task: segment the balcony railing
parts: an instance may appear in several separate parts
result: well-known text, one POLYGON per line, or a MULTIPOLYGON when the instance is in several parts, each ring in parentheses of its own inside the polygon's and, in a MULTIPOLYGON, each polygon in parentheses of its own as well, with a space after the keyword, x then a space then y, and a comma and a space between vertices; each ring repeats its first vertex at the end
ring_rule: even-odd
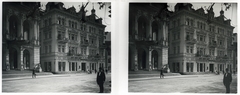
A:
POLYGON ((81 46, 88 46, 89 44, 88 40, 84 40, 81 44, 81 46))
POLYGON ((197 40, 193 38, 186 38, 186 43, 189 44, 196 44, 197 40))
POLYGON ((106 45, 105 44, 101 44, 100 46, 99 44, 99 48, 103 48, 101 49, 106 48, 106 45))
POLYGON ((215 41, 213 42, 209 42, 209 47, 212 48, 216 48, 217 46, 217 42, 215 41))
POLYGON ((70 40, 67 38, 63 37, 59 37, 58 40, 59 43, 66 43, 70 40))

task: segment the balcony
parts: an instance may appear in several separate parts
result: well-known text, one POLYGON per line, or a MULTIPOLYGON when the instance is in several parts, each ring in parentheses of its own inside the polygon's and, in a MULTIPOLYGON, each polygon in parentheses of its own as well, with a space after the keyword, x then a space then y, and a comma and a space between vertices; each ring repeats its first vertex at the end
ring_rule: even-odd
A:
POLYGON ((216 41, 212 42, 209 42, 209 47, 212 48, 216 48, 217 46, 216 41))
POLYGON ((100 45, 99 44, 99 48, 103 49, 107 47, 106 46, 104 43, 100 45))
POLYGON ((188 39, 187 37, 186 40, 185 40, 187 44, 196 44, 197 41, 195 40, 197 39, 191 38, 188 39))
POLYGON ((60 37, 56 40, 60 43, 66 43, 70 40, 69 39, 64 37, 60 37))
POLYGON ((88 46, 89 44, 88 40, 83 40, 85 41, 81 42, 81 46, 88 46))

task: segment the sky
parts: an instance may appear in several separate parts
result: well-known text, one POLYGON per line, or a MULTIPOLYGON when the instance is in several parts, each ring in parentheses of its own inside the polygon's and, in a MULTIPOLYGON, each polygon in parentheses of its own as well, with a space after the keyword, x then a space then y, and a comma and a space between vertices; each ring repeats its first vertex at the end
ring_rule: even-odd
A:
MULTIPOLYGON (((91 3, 93 2, 89 2, 86 8, 84 9, 88 11, 87 12, 86 15, 90 15, 91 14, 91 10, 94 8, 96 10, 96 14, 98 17, 103 19, 102 23, 105 25, 106 25, 105 32, 111 32, 111 18, 107 15, 111 14, 107 11, 109 11, 109 8, 108 7, 112 4, 110 3, 106 3, 106 7, 105 5, 102 9, 99 9, 99 7, 100 5, 96 3, 98 2, 91 3)), ((70 7, 74 6, 77 12, 79 11, 81 6, 82 6, 82 4, 86 5, 87 2, 61 2, 64 3, 64 7, 66 8, 70 8, 70 7), (79 6, 80 4, 80 8, 79 6)), ((42 8, 43 9, 45 9, 47 2, 41 2, 42 8)))
MULTIPOLYGON (((231 19, 231 24, 234 28, 235 27, 233 31, 235 33, 237 33, 238 28, 237 25, 237 3, 231 3, 231 6, 229 10, 228 8, 227 12, 225 9, 226 7, 220 3, 215 3, 214 7, 213 5, 213 10, 215 14, 215 18, 216 17, 220 15, 221 8, 224 12, 224 16, 228 19, 231 19)), ((203 9, 207 8, 206 9, 212 4, 210 3, 190 3, 193 4, 193 8, 196 9, 198 9, 202 7, 203 9)), ((168 4, 169 6, 169 10, 174 11, 174 5, 175 7, 176 3, 170 3, 168 4)), ((206 14, 206 11, 205 12, 206 14)))

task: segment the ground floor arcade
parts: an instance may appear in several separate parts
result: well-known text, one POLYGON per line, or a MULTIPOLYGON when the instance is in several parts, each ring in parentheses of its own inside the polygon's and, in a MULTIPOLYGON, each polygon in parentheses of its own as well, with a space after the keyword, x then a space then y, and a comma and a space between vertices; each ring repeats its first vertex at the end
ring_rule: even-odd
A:
POLYGON ((103 68, 106 69, 106 67, 104 62, 106 61, 103 60, 94 61, 86 60, 75 60, 59 59, 47 60, 43 58, 41 61, 41 65, 42 71, 49 72, 75 72, 80 71, 85 72, 90 71, 94 72, 96 68, 97 72, 101 66, 103 68))
POLYGON ((217 72, 225 72, 223 71, 227 68, 229 68, 230 72, 233 72, 233 68, 234 68, 232 63, 230 62, 214 62, 208 61, 210 62, 202 61, 176 61, 172 62, 169 62, 168 67, 169 65, 170 72, 177 73, 195 73, 208 72, 212 73, 217 72))
POLYGON ((130 45, 129 52, 129 70, 135 71, 140 70, 150 70, 148 71, 155 70, 160 70, 163 66, 167 64, 168 60, 168 48, 160 46, 155 46, 157 47, 151 46, 142 46, 144 45, 138 46, 130 45))
POLYGON ((2 55, 2 65, 3 70, 7 71, 10 70, 23 70, 32 69, 37 65, 40 63, 39 48, 41 47, 37 46, 31 45, 26 45, 10 44, 3 44, 2 55))

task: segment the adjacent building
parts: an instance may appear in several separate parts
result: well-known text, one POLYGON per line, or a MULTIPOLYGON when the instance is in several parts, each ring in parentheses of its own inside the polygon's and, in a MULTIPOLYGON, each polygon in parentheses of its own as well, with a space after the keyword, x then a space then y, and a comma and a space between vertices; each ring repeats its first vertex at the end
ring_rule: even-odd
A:
POLYGON ((50 2, 46 4, 46 9, 43 13, 43 16, 41 16, 40 25, 40 42, 41 48, 40 52, 41 58, 41 66, 43 71, 47 71, 56 73, 67 72, 71 72, 96 70, 100 67, 105 68, 106 64, 105 63, 105 57, 106 47, 104 44, 104 32, 106 26, 102 24, 102 18, 97 18, 96 11, 94 8, 91 11, 91 15, 85 16, 85 7, 86 6, 82 5, 78 13, 74 7, 65 8, 63 3, 50 2))
POLYGON ((111 70, 111 32, 105 32, 105 37, 104 42, 106 43, 104 43, 106 47, 105 58, 106 58, 105 61, 105 66, 107 70, 111 70))
POLYGON ((237 33, 233 33, 233 42, 232 40, 233 44, 233 49, 234 47, 233 51, 234 49, 233 54, 233 71, 237 72, 237 66, 238 68, 237 63, 238 56, 237 58, 238 53, 237 55, 238 52, 237 49, 238 51, 237 46, 237 33))
POLYGON ((179 3, 175 5, 175 12, 171 14, 170 18, 169 27, 169 51, 168 64, 171 72, 187 73, 216 72, 216 71, 220 72, 224 72, 224 68, 229 68, 230 71, 234 70, 233 66, 233 54, 234 50, 232 44, 232 36, 234 27, 230 25, 231 21, 230 19, 225 19, 223 10, 220 11, 220 16, 215 17, 212 6, 208 9, 208 13, 205 13, 203 8, 196 9, 196 10, 192 8, 192 4, 188 3, 179 3))
POLYGON ((2 70, 21 70, 32 69, 37 65, 40 63, 40 52, 39 33, 39 21, 40 19, 39 12, 38 8, 40 7, 40 2, 3 2, 2 13, 2 70))
POLYGON ((167 11, 167 3, 130 3, 129 6, 129 50, 128 54, 129 58, 128 57, 129 63, 128 62, 129 68, 129 70, 135 71, 140 70, 159 70, 161 69, 168 64, 168 20, 166 16, 167 11), (157 14, 155 14, 159 12, 161 14, 160 16, 157 14))

